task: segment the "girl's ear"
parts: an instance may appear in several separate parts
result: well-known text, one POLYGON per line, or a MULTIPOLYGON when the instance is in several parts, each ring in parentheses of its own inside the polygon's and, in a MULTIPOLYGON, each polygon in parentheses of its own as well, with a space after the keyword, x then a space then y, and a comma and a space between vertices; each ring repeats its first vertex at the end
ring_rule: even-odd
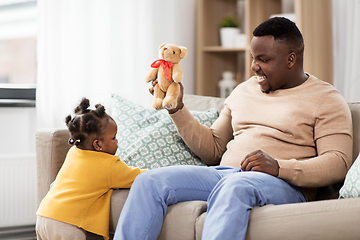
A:
POLYGON ((97 151, 101 151, 103 149, 100 147, 100 143, 99 140, 95 139, 93 142, 93 144, 92 144, 95 150, 97 151))

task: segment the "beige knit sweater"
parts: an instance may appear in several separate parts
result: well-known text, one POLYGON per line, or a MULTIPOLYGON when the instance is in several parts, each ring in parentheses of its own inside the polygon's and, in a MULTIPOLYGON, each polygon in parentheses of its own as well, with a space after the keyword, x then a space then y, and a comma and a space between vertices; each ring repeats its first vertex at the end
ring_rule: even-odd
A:
POLYGON ((226 100, 222 111, 219 117, 210 128, 200 125, 197 120, 193 117, 186 107, 171 115, 174 122, 180 134, 190 149, 208 164, 213 165, 217 164, 234 167, 240 167, 240 163, 246 155, 253 151, 260 149, 278 161, 279 167, 279 177, 294 185, 301 187, 307 200, 315 200, 316 188, 334 183, 343 180, 352 163, 352 123, 349 108, 340 94, 333 86, 311 75, 302 85, 289 89, 282 89, 266 94, 261 91, 254 77, 238 85, 226 100))

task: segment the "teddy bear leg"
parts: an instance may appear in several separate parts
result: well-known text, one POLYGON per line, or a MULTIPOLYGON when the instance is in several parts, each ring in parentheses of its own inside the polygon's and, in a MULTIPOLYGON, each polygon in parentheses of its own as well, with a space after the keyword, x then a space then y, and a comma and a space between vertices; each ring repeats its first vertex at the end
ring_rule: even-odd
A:
POLYGON ((176 108, 177 104, 177 99, 180 92, 180 86, 178 83, 174 82, 168 87, 166 94, 166 95, 163 101, 163 107, 169 110, 172 109, 176 108))
POLYGON ((157 83, 154 87, 154 97, 153 101, 152 106, 154 109, 159 110, 163 109, 163 100, 165 96, 165 94, 160 88, 158 84, 157 83))

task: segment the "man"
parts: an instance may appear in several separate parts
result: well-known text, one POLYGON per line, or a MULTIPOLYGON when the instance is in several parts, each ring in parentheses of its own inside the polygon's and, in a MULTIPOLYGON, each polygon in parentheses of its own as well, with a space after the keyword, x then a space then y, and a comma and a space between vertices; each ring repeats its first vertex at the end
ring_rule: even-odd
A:
POLYGON ((160 232, 167 207, 178 202, 196 200, 207 200, 208 208, 203 230, 203 239, 245 239, 250 210, 256 205, 296 203, 315 200, 316 188, 343 180, 352 162, 352 129, 350 112, 340 93, 330 85, 303 71, 303 59, 304 45, 302 35, 294 23, 287 19, 275 17, 268 20, 258 26, 253 32, 254 36, 250 45, 250 50, 253 60, 251 67, 255 76, 237 86, 225 102, 219 117, 209 129, 197 122, 184 105, 180 95, 177 108, 169 111, 180 134, 188 146, 209 165, 221 165, 213 167, 178 166, 155 169, 139 175, 132 186, 129 196, 120 216, 115 239, 157 239, 160 232))

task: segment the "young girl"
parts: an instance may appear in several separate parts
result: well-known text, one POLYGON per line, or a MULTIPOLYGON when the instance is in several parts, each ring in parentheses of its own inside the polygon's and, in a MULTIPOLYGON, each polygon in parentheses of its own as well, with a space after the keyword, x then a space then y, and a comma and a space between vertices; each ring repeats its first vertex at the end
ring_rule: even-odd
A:
POLYGON ((130 188, 137 175, 147 170, 129 167, 116 156, 114 156, 118 146, 116 137, 117 131, 117 126, 115 122, 105 111, 105 107, 97 103, 95 111, 89 109, 89 99, 83 98, 80 104, 75 108, 75 117, 67 116, 65 120, 71 136, 69 143, 76 146, 71 147, 61 168, 51 188, 41 203, 37 212, 37 220, 36 229, 38 240, 48 240, 89 239, 90 237, 96 239, 109 239, 109 220, 110 198, 114 188, 130 188))

